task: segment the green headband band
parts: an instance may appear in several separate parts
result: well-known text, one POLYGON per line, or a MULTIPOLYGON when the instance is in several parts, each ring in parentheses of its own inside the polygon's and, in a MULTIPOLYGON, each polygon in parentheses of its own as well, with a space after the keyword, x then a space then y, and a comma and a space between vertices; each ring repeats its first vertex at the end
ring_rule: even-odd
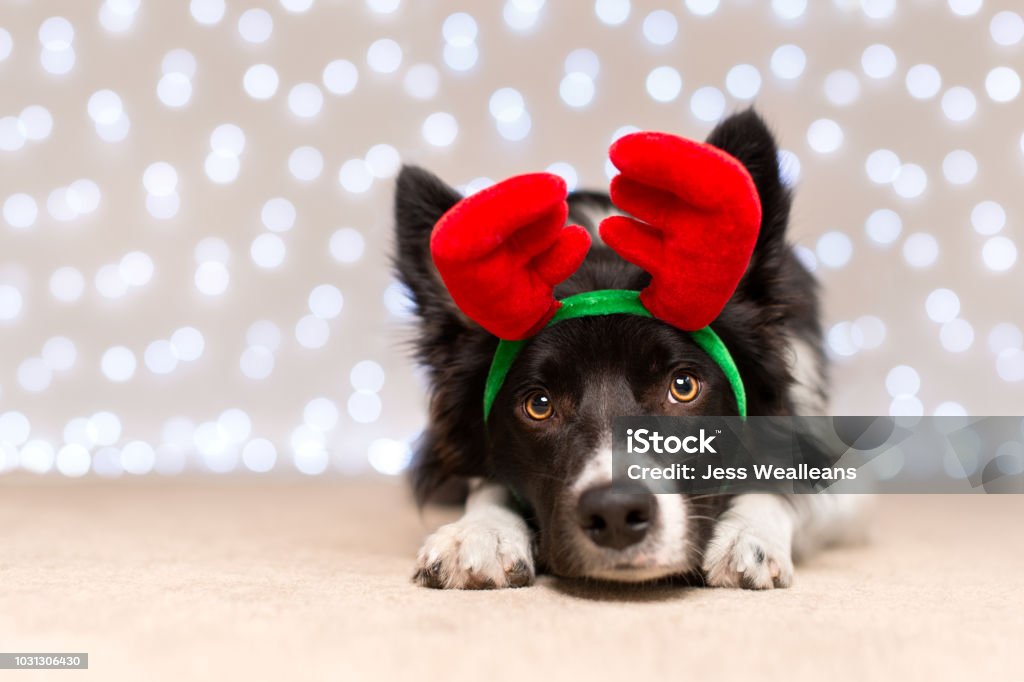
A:
MULTIPOLYGON (((546 326, 551 326, 565 320, 582 317, 618 314, 630 314, 645 317, 653 317, 640 300, 638 291, 624 290, 596 290, 570 296, 561 301, 562 305, 546 326)), ((746 398, 744 386, 738 369, 730 353, 718 335, 708 326, 689 333, 698 346, 708 354, 722 370, 732 389, 740 416, 746 418, 746 398)), ((484 418, 487 422, 495 400, 514 362, 526 340, 515 341, 501 340, 494 355, 486 382, 484 396, 484 418)))

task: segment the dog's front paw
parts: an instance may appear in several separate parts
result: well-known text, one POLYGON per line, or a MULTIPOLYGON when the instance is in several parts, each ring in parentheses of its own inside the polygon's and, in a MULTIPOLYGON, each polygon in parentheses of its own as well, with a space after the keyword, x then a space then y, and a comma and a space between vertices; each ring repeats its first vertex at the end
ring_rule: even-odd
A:
POLYGON ((489 589, 527 586, 533 582, 535 576, 529 529, 522 518, 508 510, 490 510, 484 513, 467 515, 458 521, 445 525, 428 538, 419 552, 414 580, 419 584, 427 587, 447 589, 489 589))
POLYGON ((714 587, 741 587, 745 589, 765 589, 790 587, 794 570, 788 538, 773 537, 773 533, 749 525, 741 519, 723 519, 716 527, 705 554, 703 569, 707 585, 714 587))

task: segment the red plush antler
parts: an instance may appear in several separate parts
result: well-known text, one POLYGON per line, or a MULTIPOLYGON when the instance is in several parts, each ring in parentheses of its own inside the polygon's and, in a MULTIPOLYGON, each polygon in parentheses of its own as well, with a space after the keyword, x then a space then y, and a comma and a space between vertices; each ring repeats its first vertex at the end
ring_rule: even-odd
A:
POLYGON ((654 316, 688 332, 705 327, 718 316, 738 284, 754 250, 761 219, 761 207, 754 182, 743 165, 732 156, 712 146, 663 133, 643 132, 622 137, 610 147, 610 160, 622 172, 611 181, 611 199, 618 208, 636 217, 612 216, 601 222, 600 237, 620 255, 653 275, 650 285, 641 293, 641 301, 654 316))
POLYGON ((572 274, 583 261, 590 246, 590 235, 580 226, 564 226, 568 211, 566 184, 560 177, 545 172, 510 178, 463 199, 438 220, 431 236, 431 250, 434 262, 456 305, 470 318, 501 339, 517 341, 537 332, 550 320, 561 304, 554 299, 553 288, 572 274))

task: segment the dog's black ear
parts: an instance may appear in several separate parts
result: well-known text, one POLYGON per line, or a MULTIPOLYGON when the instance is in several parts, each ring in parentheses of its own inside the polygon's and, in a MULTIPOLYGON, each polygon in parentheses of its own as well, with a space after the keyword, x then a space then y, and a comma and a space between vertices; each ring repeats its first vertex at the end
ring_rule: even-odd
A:
POLYGON ((817 283, 796 257, 786 238, 791 205, 791 192, 781 179, 776 141, 766 124, 755 111, 747 110, 725 119, 711 133, 707 141, 732 155, 745 165, 754 180, 762 206, 762 224, 751 261, 735 293, 715 323, 716 329, 731 351, 747 386, 748 409, 751 414, 791 414, 798 410, 818 414, 825 401, 825 369, 821 338, 817 283), (806 350, 802 375, 819 377, 804 386, 806 397, 800 405, 794 397, 796 351, 798 342, 806 350))
POLYGON ((707 139, 708 143, 729 153, 743 163, 754 180, 762 207, 762 223, 752 259, 738 290, 744 298, 770 304, 774 298, 773 283, 777 280, 780 268, 785 268, 792 255, 786 243, 786 232, 791 206, 791 193, 781 179, 776 141, 764 120, 751 108, 727 118, 717 125, 707 139))
POLYGON ((457 191, 426 170, 405 165, 397 178, 394 204, 396 244, 393 260, 397 276, 410 292, 419 321, 414 342, 417 360, 426 368, 430 385, 430 419, 416 450, 410 473, 418 501, 424 504, 464 478, 482 475, 486 450, 481 426, 483 422, 482 403, 486 374, 498 340, 464 316, 455 305, 437 271, 430 252, 430 236, 437 221, 462 198, 457 191))
POLYGON ((429 246, 431 233, 436 222, 462 198, 459 193, 430 172, 416 166, 403 166, 398 176, 395 190, 394 211, 396 226, 396 246, 394 262, 399 279, 406 285, 412 297, 417 314, 423 319, 441 323, 447 318, 461 318, 433 264, 429 246))

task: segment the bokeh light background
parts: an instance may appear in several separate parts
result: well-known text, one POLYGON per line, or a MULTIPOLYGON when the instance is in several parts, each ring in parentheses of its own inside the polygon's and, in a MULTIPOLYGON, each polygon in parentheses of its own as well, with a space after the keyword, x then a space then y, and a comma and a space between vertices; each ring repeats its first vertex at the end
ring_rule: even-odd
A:
POLYGON ((604 188, 608 181, 607 147, 615 136, 639 127, 703 137, 722 116, 755 103, 779 135, 784 175, 797 189, 791 237, 824 286, 829 350, 835 360, 833 412, 847 414, 1019 414, 1024 407, 1024 243, 1024 118, 1020 75, 1024 67, 1024 9, 1015 0, 764 0, 413 2, 409 0, 288 0, 259 2, 119 0, 2 1, 0 7, 0 470, 88 476, 249 472, 323 474, 400 473, 424 420, 425 390, 401 343, 409 336, 405 297, 388 272, 393 178, 401 162, 423 164, 468 193, 510 174, 550 168, 578 187, 604 188))

